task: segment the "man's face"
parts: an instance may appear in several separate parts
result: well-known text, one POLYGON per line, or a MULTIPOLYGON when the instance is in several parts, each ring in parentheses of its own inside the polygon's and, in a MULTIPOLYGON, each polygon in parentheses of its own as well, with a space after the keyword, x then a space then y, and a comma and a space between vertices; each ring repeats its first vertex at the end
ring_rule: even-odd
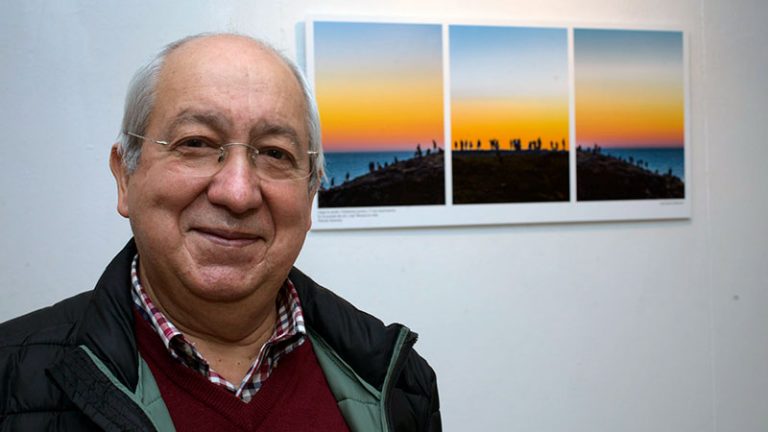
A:
POLYGON ((223 143, 234 142, 247 143, 266 130, 294 131, 300 151, 308 151, 308 133, 305 122, 305 106, 301 90, 290 70, 276 56, 243 37, 218 36, 187 42, 169 55, 160 74, 155 104, 145 135, 140 162, 134 173, 127 175, 113 163, 119 187, 118 210, 124 217, 129 217, 140 255, 142 279, 150 282, 153 291, 182 290, 182 294, 214 301, 238 301, 260 289, 277 290, 297 257, 311 223, 310 213, 313 195, 308 188, 308 179, 282 182, 259 180, 243 146, 231 147, 218 172, 208 178, 185 175, 174 163, 173 154, 151 140, 173 141, 185 135, 206 136, 223 143))

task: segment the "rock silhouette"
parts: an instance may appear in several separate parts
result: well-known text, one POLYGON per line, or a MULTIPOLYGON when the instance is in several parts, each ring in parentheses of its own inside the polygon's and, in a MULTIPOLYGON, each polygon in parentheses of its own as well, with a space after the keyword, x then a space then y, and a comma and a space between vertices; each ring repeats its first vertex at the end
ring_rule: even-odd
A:
POLYGON ((445 204, 444 169, 444 155, 440 152, 433 152, 427 155, 416 156, 410 159, 395 162, 364 175, 352 179, 340 185, 319 191, 318 196, 319 207, 323 208, 342 207, 358 207, 445 204))
POLYGON ((636 160, 630 156, 626 161, 602 153, 599 145, 595 144, 591 149, 581 150, 581 147, 577 148, 577 200, 582 201, 610 200, 663 199, 679 199, 684 198, 685 190, 684 182, 679 178, 673 175, 671 169, 664 175, 649 170, 647 161, 636 160))

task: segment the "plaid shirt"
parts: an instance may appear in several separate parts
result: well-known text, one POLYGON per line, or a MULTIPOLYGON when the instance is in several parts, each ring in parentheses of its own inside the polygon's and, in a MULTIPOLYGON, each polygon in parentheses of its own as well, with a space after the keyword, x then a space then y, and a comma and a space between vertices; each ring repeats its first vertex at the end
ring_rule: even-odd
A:
POLYGON ((278 294, 276 302, 278 319, 271 337, 262 347, 253 364, 240 383, 236 386, 214 371, 202 355, 194 346, 154 304, 141 285, 138 276, 138 253, 134 258, 131 265, 132 295, 135 307, 157 333, 173 358, 177 359, 183 364, 199 372, 211 382, 224 387, 245 402, 249 402, 277 366, 281 357, 291 352, 305 342, 307 338, 302 311, 298 295, 292 283, 288 279, 278 294))

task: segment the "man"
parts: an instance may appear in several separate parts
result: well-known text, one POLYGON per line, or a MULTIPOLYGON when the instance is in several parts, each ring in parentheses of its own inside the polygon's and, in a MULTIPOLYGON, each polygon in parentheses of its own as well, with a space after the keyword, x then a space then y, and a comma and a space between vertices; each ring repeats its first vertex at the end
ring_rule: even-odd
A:
POLYGON ((435 373, 412 348, 417 336, 402 325, 388 326, 358 310, 292 267, 311 224, 310 211, 323 167, 317 112, 309 90, 295 65, 261 42, 240 35, 197 35, 171 44, 136 75, 129 90, 120 142, 112 148, 110 166, 118 184, 118 212, 129 219, 134 237, 105 270, 95 289, 0 326, 0 430, 258 430, 281 431, 316 430, 440 430, 440 419, 435 373))

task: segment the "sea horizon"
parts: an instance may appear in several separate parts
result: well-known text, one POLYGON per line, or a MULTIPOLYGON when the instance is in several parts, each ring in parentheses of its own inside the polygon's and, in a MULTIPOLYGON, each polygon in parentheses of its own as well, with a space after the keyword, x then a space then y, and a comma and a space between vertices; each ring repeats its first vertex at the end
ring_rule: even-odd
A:
MULTIPOLYGON (((653 172, 658 171, 659 174, 666 174, 671 169, 673 175, 685 182, 684 147, 600 147, 600 153, 628 161, 631 156, 635 162, 641 160, 648 163, 647 169, 653 172)), ((583 149, 589 150, 592 146, 582 146, 583 149)))
MULTIPOLYGON (((327 179, 323 183, 323 187, 327 188, 330 187, 332 180, 334 185, 339 185, 343 183, 349 173, 349 181, 370 172, 370 163, 372 162, 376 166, 382 166, 405 160, 409 159, 415 156, 415 147, 414 150, 370 151, 327 151, 324 153, 326 161, 326 175, 327 179)), ((421 149, 425 152, 428 147, 424 147, 421 149)))

